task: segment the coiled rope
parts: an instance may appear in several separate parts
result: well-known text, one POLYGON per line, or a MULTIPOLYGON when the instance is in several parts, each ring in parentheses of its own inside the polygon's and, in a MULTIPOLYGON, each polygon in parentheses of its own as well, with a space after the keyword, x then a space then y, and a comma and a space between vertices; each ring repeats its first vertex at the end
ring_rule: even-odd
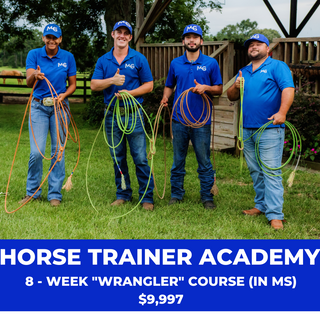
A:
POLYGON ((68 191, 72 188, 72 184, 71 179, 73 174, 75 170, 78 165, 80 157, 80 140, 78 130, 73 117, 66 103, 58 99, 58 95, 49 80, 45 76, 44 79, 48 85, 52 98, 54 102, 54 110, 57 135, 57 140, 56 147, 54 155, 50 158, 45 157, 40 150, 37 143, 34 133, 32 125, 31 116, 31 103, 34 89, 38 80, 36 80, 34 84, 27 104, 22 122, 14 156, 12 163, 7 185, 5 197, 5 211, 9 214, 16 212, 29 202, 32 199, 42 186, 55 166, 57 162, 60 162, 61 160, 66 146, 67 140, 72 139, 73 142, 78 142, 78 155, 76 164, 71 174, 68 178, 66 184, 62 187, 68 191), (11 212, 7 210, 7 198, 11 176, 21 136, 24 123, 28 109, 29 111, 29 115, 31 132, 36 145, 39 152, 44 159, 50 161, 57 155, 56 160, 43 180, 38 188, 28 200, 19 207, 11 212), (74 139, 69 131, 68 119, 69 119, 73 129, 74 139), (59 124, 62 132, 62 135, 60 135, 59 124))
POLYGON ((94 146, 102 128, 103 130, 104 138, 106 143, 113 153, 115 161, 121 175, 121 185, 122 189, 126 189, 124 176, 119 165, 116 157, 115 150, 121 143, 125 135, 131 134, 134 130, 139 115, 141 122, 143 124, 143 119, 139 109, 139 107, 146 116, 151 128, 151 138, 148 134, 144 126, 143 125, 144 132, 149 142, 150 153, 149 153, 151 162, 150 167, 150 172, 147 185, 143 195, 135 207, 126 213, 115 217, 110 218, 110 222, 115 219, 118 219, 127 215, 136 209, 143 199, 149 186, 153 169, 153 157, 156 151, 154 133, 149 117, 139 102, 131 95, 127 92, 119 92, 123 101, 124 115, 124 120, 120 111, 119 99, 117 99, 115 95, 111 100, 107 108, 99 130, 95 138, 88 158, 86 172, 86 187, 89 200, 94 210, 99 213, 93 203, 89 192, 88 183, 88 177, 89 165, 94 146), (111 143, 109 143, 106 133, 105 123, 105 119, 109 110, 111 107, 115 98, 116 100, 113 108, 111 134, 111 143), (114 144, 113 133, 114 128, 113 126, 115 118, 118 126, 122 133, 121 139, 117 145, 114 144), (129 125, 130 115, 131 114, 131 122, 129 125))
POLYGON ((290 171, 293 164, 296 160, 296 164, 294 169, 291 173, 287 181, 288 187, 292 187, 294 179, 296 170, 298 166, 301 156, 302 144, 302 140, 298 131, 290 122, 286 121, 284 123, 289 129, 291 133, 293 142, 292 151, 291 149, 290 155, 286 162, 280 166, 276 168, 272 168, 268 166, 262 161, 260 157, 259 146, 261 137, 264 131, 269 125, 273 123, 273 119, 262 126, 249 137, 245 140, 243 140, 243 107, 244 85, 244 79, 242 76, 240 79, 240 105, 239 128, 237 145, 240 151, 240 172, 242 172, 244 142, 249 140, 256 134, 258 135, 256 140, 255 147, 255 154, 257 162, 259 166, 263 172, 270 176, 280 176, 284 175, 289 171, 290 171), (266 169, 273 171, 280 170, 291 162, 294 155, 294 159, 292 165, 285 172, 278 174, 274 174, 271 172, 267 172, 266 169))
POLYGON ((182 124, 189 127, 194 128, 199 128, 204 126, 210 118, 212 123, 212 130, 211 145, 213 161, 214 173, 214 185, 212 186, 211 193, 217 195, 219 191, 216 182, 216 166, 214 154, 214 127, 215 115, 213 103, 212 99, 205 93, 201 94, 203 106, 201 114, 198 119, 195 119, 190 110, 188 102, 188 95, 191 90, 191 93, 194 88, 189 88, 180 94, 173 107, 171 115, 170 124, 170 134, 173 139, 172 127, 173 113, 175 112, 178 120, 182 124), (193 121, 189 120, 184 110, 184 100, 186 101, 185 104, 188 112, 193 121), (178 114, 178 105, 179 109, 182 119, 185 121, 183 122, 180 118, 178 114), (200 120, 204 114, 205 116, 204 120, 200 121, 200 120), (212 119, 211 117, 212 112, 212 119))

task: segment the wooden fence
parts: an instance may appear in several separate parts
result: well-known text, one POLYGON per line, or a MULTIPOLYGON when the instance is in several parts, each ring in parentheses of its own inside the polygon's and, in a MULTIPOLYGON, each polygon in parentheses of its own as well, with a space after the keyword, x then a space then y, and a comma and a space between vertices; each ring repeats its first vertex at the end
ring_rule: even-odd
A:
POLYGON ((301 76, 305 77, 308 81, 312 83, 312 90, 314 94, 320 94, 320 37, 314 37, 310 38, 276 38, 272 40, 275 45, 273 51, 273 58, 279 60, 283 61, 288 64, 294 75, 296 83, 300 86, 301 84, 301 76))
MULTIPOLYGON (((205 41, 201 47, 202 53, 214 58, 218 61, 223 81, 223 85, 227 83, 241 67, 245 66, 248 62, 248 58, 243 48, 235 48, 234 43, 229 41, 205 41)), ((149 44, 142 43, 140 47, 140 52, 145 55, 149 63, 153 77, 156 80, 167 77, 171 61, 176 58, 184 54, 185 49, 182 43, 149 44)))
MULTIPOLYGON (((0 87, 5 88, 28 88, 26 85, 25 81, 25 77, 17 76, 1 76, 0 74, 0 87), (9 79, 24 79, 22 85, 18 84, 3 84, 2 78, 9 79)), ((84 78, 77 78, 77 82, 83 82, 83 83, 82 87, 77 85, 77 89, 83 90, 83 94, 74 94, 69 98, 83 98, 84 103, 86 103, 88 97, 89 99, 91 95, 87 92, 90 88, 90 83, 91 79, 86 77, 82 77, 84 78)), ((29 97, 31 93, 12 93, 4 92, 0 91, 0 103, 3 103, 3 97, 29 97)))

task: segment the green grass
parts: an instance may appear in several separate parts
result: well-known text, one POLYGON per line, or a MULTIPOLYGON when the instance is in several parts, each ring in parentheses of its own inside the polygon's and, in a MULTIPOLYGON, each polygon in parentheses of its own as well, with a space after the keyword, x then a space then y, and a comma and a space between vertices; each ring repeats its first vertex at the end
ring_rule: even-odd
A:
MULTIPOLYGON (((26 81, 24 79, 23 81, 23 85, 20 86, 22 87, 9 88, 11 87, 1 87, 1 92, 14 93, 19 93, 24 94, 31 93, 32 88, 28 88, 26 85, 26 81)), ((4 67, 0 67, 0 72, 3 70, 9 70, 13 69, 21 71, 25 76, 26 74, 26 69, 24 68, 13 68, 6 66, 2 66, 4 67)), ((16 85, 18 84, 17 79, 11 79, 7 78, 5 84, 9 84, 16 85)), ((87 86, 90 86, 90 77, 88 75, 82 74, 77 74, 77 78, 83 78, 85 75, 89 81, 86 82, 87 86)), ((82 89, 76 89, 75 93, 73 94, 82 95, 84 91, 83 89, 82 89)), ((84 81, 77 81, 77 87, 84 86, 84 81)), ((91 96, 91 89, 87 89, 87 94, 91 96)), ((3 80, 1 77, 0 82, 2 84, 3 84, 3 80)))
MULTIPOLYGON (((214 198, 218 208, 214 211, 204 210, 200 200, 199 191, 200 187, 196 172, 197 164, 192 147, 189 148, 186 166, 185 188, 186 192, 184 201, 180 204, 169 207, 170 191, 169 177, 173 153, 170 141, 166 142, 167 154, 167 168, 168 178, 165 199, 161 200, 154 194, 155 208, 154 212, 145 212, 141 206, 123 218, 112 220, 110 218, 126 213, 138 203, 138 185, 131 156, 128 156, 129 167, 134 197, 133 202, 117 208, 109 207, 115 199, 115 191, 113 166, 109 151, 101 133, 97 140, 90 163, 88 179, 90 195, 98 213, 92 208, 87 195, 85 182, 87 161, 97 130, 88 126, 82 119, 83 104, 72 104, 71 109, 79 129, 81 144, 81 156, 79 165, 73 176, 73 189, 69 192, 63 191, 63 200, 59 208, 53 208, 46 199, 47 191, 47 181, 44 185, 42 201, 38 202, 31 202, 13 214, 7 214, 4 209, 4 197, 0 195, 0 239, 180 239, 320 239, 320 175, 306 171, 298 171, 292 189, 285 188, 284 214, 287 222, 283 231, 273 231, 264 216, 254 217, 242 216, 241 210, 253 207, 254 193, 250 176, 245 166, 241 177, 239 170, 239 159, 225 153, 216 152, 217 174, 219 195, 214 198)), ((5 192, 9 173, 15 149, 24 110, 24 105, 0 105, 1 161, 0 192, 5 192)), ((8 207, 10 211, 18 208, 18 202, 25 194, 25 188, 29 155, 29 134, 25 124, 14 168, 9 190, 8 207)), ((156 181, 162 194, 164 175, 163 144, 162 139, 158 137, 155 164, 156 181)), ((66 150, 66 177, 70 174, 75 164, 77 155, 77 145, 69 140, 66 150)), ((44 173, 48 170, 49 164, 44 161, 44 173)), ((46 156, 50 148, 48 143, 46 156)))

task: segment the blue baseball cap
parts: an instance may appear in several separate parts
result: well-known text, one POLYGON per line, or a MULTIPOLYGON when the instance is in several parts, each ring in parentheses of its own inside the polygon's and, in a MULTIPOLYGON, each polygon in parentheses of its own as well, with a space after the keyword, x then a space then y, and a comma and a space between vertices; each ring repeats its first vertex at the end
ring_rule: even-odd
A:
POLYGON ((62 36, 62 32, 59 26, 55 24, 49 24, 44 28, 43 35, 44 36, 49 35, 53 35, 58 38, 62 36))
POLYGON ((119 21, 114 25, 113 30, 114 31, 120 27, 124 27, 128 28, 128 29, 131 35, 132 33, 132 28, 130 24, 126 21, 119 21))
POLYGON ((191 24, 187 26, 186 26, 183 32, 182 37, 183 39, 185 35, 189 33, 193 33, 199 35, 202 39, 202 31, 201 27, 195 24, 191 24))
POLYGON ((264 35, 260 34, 256 34, 252 35, 249 39, 245 41, 244 45, 247 49, 251 41, 259 41, 264 43, 268 46, 269 46, 269 42, 267 38, 264 35))

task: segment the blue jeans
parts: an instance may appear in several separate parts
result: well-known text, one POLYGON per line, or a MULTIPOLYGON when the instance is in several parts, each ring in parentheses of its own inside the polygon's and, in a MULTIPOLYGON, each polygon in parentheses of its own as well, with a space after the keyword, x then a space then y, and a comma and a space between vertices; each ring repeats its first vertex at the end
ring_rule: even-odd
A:
MULTIPOLYGON (((127 146, 126 141, 128 141, 130 152, 136 168, 136 174, 139 185, 139 200, 141 199, 146 191, 145 195, 141 202, 142 203, 146 202, 153 203, 153 192, 154 184, 152 175, 148 186, 148 184, 150 173, 150 169, 147 158, 146 147, 146 139, 144 131, 144 123, 142 110, 139 109, 142 119, 142 123, 138 114, 135 128, 132 133, 124 136, 122 142, 118 145, 123 135, 122 131, 119 128, 117 123, 116 116, 114 117, 113 128, 113 134, 112 131, 112 123, 113 111, 108 110, 105 121, 107 137, 109 145, 112 145, 112 135, 114 146, 118 146, 114 149, 110 148, 110 153, 114 163, 115 181, 117 190, 116 195, 117 199, 121 199, 126 201, 130 201, 132 197, 132 190, 130 186, 130 180, 127 162, 127 146), (115 161, 114 152, 120 168, 124 176, 126 185, 126 189, 122 191, 121 184, 121 175, 115 161)), ((130 127, 134 118, 130 113, 128 126, 130 127)), ((121 118, 124 123, 125 117, 123 115, 121 118)))
MULTIPOLYGON (((269 221, 274 219, 283 220, 284 216, 282 212, 283 204, 283 193, 282 176, 270 176, 261 169, 257 162, 255 152, 255 143, 257 139, 257 134, 244 143, 244 154, 253 182, 253 186, 256 193, 255 200, 255 208, 265 213, 266 216, 269 221)), ((259 147, 260 157, 263 163, 264 163, 271 168, 276 168, 280 167, 282 158, 285 132, 285 128, 271 128, 265 130, 260 138, 259 147)), ((243 134, 244 140, 250 137, 257 129, 244 129, 243 134)), ((266 172, 274 174, 281 174, 281 170, 273 171, 263 167, 266 172)))
POLYGON ((211 125, 206 125, 200 128, 190 128, 178 122, 172 121, 173 147, 174 152, 173 159, 173 165, 171 171, 171 198, 176 198, 180 200, 182 199, 185 193, 184 186, 184 177, 186 173, 185 168, 185 162, 189 144, 189 140, 191 140, 196 156, 198 163, 198 168, 197 170, 200 181, 200 194, 202 202, 213 201, 213 195, 210 191, 214 183, 214 173, 210 157, 211 125))
MULTIPOLYGON (((39 148, 42 154, 45 154, 46 143, 48 132, 50 130, 51 142, 51 154, 50 158, 53 156, 56 150, 57 138, 56 121, 53 106, 48 107, 32 99, 31 108, 31 117, 33 132, 39 148)), ((32 196, 35 191, 37 190, 41 183, 43 171, 43 158, 36 145, 33 137, 30 125, 30 117, 29 119, 29 132, 30 146, 31 150, 28 168, 27 185, 26 187, 27 195, 32 196)), ((61 161, 56 163, 56 164, 48 177, 48 194, 47 198, 49 200, 56 199, 61 201, 62 197, 61 190, 65 175, 65 167, 64 152, 61 161)), ((56 156, 51 161, 49 171, 57 159, 58 150, 56 156)), ((65 142, 65 136, 62 131, 61 127, 59 122, 60 137, 61 136, 65 142)), ((34 197, 36 199, 41 195, 42 189, 40 188, 34 197)), ((67 98, 65 101, 69 107, 69 104, 67 98)))

